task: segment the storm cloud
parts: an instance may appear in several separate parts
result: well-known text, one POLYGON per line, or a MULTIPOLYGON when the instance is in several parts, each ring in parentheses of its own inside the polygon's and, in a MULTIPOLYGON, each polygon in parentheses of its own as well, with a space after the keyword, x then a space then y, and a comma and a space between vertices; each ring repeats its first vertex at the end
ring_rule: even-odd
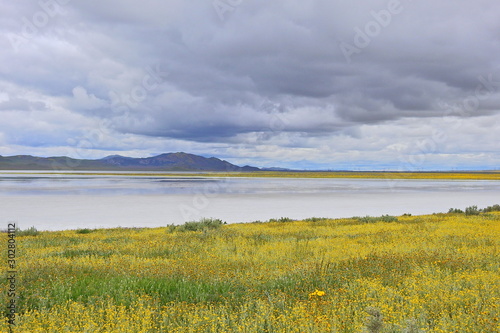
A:
POLYGON ((450 1, 373 0, 356 2, 319 0, 309 1, 214 0, 176 1, 149 0, 140 2, 128 0, 96 1, 42 0, 28 3, 6 2, 0 4, 0 155, 29 154, 97 158, 116 153, 143 157, 171 151, 183 151, 228 159, 232 163, 299 168, 346 169, 498 169, 500 158, 498 142, 500 111, 500 4, 494 0, 450 1))

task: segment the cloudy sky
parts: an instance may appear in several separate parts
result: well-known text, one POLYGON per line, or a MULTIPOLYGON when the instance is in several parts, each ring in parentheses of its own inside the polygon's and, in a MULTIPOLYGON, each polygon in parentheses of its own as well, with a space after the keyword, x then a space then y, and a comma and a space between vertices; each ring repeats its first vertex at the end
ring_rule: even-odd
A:
POLYGON ((79 158, 99 158, 113 154, 140 157, 180 151, 222 158, 239 165, 317 169, 394 170, 500 169, 500 3, 496 0, 444 0, 440 1, 382 0, 349 1, 345 0, 192 0, 85 0, 43 0, 39 1, 1 1, 0 9, 0 155, 30 154, 40 156, 64 155, 79 158))

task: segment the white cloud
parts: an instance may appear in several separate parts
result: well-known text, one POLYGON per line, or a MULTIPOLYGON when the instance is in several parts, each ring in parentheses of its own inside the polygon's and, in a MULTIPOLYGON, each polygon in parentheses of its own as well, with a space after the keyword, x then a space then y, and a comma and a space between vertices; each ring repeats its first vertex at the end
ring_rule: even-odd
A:
POLYGON ((86 110, 90 110, 105 107, 108 103, 104 100, 98 98, 93 94, 89 94, 86 89, 80 86, 78 86, 72 89, 73 99, 69 105, 77 109, 86 110))

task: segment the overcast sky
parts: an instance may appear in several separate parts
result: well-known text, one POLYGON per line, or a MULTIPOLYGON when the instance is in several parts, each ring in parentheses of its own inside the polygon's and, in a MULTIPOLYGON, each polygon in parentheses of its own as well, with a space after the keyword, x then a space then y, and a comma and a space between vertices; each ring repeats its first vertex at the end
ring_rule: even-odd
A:
POLYGON ((390 170, 500 169, 500 3, 496 0, 421 0, 365 0, 361 1, 303 0, 104 0, 0 1, 0 155, 30 154, 40 156, 66 155, 76 158, 99 158, 114 154, 141 157, 179 151, 222 158, 239 165, 317 169, 390 170))

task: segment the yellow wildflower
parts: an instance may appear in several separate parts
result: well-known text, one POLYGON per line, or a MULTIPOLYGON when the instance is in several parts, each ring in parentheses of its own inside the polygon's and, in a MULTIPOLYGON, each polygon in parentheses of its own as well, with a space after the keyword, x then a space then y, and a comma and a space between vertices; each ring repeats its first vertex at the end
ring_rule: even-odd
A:
POLYGON ((317 289, 315 291, 309 294, 310 299, 311 298, 316 296, 320 297, 325 295, 326 293, 323 291, 321 291, 317 289))

